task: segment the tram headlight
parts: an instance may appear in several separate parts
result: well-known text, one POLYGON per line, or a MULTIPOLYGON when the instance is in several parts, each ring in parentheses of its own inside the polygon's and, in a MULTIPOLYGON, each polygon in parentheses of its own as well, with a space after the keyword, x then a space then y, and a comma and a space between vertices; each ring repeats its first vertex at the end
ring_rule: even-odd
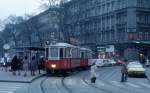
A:
POLYGON ((56 68, 56 65, 54 64, 51 65, 52 68, 56 68))

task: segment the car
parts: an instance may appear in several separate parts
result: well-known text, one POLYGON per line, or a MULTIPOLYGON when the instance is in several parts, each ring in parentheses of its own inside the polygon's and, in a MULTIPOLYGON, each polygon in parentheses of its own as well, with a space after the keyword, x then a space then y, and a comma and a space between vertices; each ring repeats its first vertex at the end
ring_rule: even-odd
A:
POLYGON ((119 61, 116 61, 116 65, 121 65, 125 64, 125 62, 121 60, 117 60, 119 61))
POLYGON ((5 65, 4 60, 3 58, 0 58, 0 65, 3 66, 5 65))
POLYGON ((112 66, 111 62, 107 59, 104 59, 103 61, 104 65, 103 66, 107 67, 112 66))
POLYGON ((137 62, 131 62, 127 65, 127 69, 128 75, 144 75, 145 77, 145 69, 142 64, 141 64, 137 62))
POLYGON ((8 57, 7 60, 7 65, 4 61, 4 58, 0 58, 0 66, 7 66, 5 65, 10 66, 11 64, 11 58, 8 57))
POLYGON ((146 65, 146 67, 149 67, 150 66, 150 62, 147 62, 146 65))
POLYGON ((101 59, 97 59, 96 62, 96 66, 99 67, 103 67, 104 65, 103 60, 101 59))
POLYGON ((150 66, 150 62, 147 58, 146 62, 145 66, 146 64, 146 67, 149 67, 150 66))
POLYGON ((112 66, 116 65, 116 61, 115 61, 111 59, 109 61, 112 66))

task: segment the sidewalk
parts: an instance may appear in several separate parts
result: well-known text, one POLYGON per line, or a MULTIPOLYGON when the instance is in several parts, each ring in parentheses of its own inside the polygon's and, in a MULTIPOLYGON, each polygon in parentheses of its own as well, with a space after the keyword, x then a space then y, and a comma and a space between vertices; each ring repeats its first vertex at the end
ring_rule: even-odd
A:
MULTIPOLYGON (((31 76, 30 71, 28 71, 28 73, 26 77, 24 77, 24 72, 22 71, 20 76, 18 75, 14 75, 16 76, 12 75, 12 72, 7 71, 6 73, 4 69, 3 72, 0 67, 0 82, 12 82, 25 83, 30 83, 34 81, 36 79, 43 76, 45 73, 44 71, 41 71, 41 74, 37 73, 39 72, 37 71, 35 76, 31 76)), ((18 74, 17 72, 16 74, 18 74)))

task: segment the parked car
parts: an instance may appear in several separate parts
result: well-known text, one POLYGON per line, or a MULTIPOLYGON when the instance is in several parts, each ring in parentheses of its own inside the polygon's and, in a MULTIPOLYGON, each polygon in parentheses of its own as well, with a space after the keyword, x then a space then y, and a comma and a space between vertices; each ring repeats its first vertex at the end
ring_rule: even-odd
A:
POLYGON ((0 59, 0 66, 4 65, 3 64, 3 61, 1 57, 0 59))
POLYGON ((147 58, 146 62, 145 66, 146 64, 146 67, 149 67, 150 66, 150 62, 147 58))
POLYGON ((116 65, 116 61, 112 60, 114 59, 109 59, 109 61, 112 66, 116 65))
POLYGON ((4 61, 4 58, 0 58, 0 65, 2 66, 6 66, 4 65, 10 66, 11 64, 11 58, 7 58, 7 65, 4 61))
POLYGON ((138 62, 130 62, 127 66, 128 75, 144 75, 145 77, 145 69, 142 64, 141 64, 138 62))
POLYGON ((104 65, 104 63, 102 59, 97 59, 96 64, 97 67, 103 67, 104 65))
POLYGON ((105 67, 112 66, 111 62, 107 59, 104 59, 103 62, 105 67))

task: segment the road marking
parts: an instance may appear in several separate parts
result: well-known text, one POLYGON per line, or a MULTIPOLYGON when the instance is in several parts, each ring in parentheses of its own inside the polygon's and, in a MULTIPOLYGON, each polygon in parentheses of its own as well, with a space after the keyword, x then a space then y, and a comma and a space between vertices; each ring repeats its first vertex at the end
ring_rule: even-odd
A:
POLYGON ((150 88, 150 85, 142 82, 138 82, 140 85, 150 88))
POLYGON ((142 88, 140 86, 127 82, 125 84, 130 86, 133 87, 138 88, 142 88))
POLYGON ((0 93, 12 93, 23 86, 25 84, 21 84, 11 83, 0 83, 0 93))
POLYGON ((0 93, 13 93, 13 91, 0 91, 0 93))
POLYGON ((111 81, 111 85, 112 84, 119 87, 124 87, 124 85, 122 85, 122 83, 115 81, 111 81))
POLYGON ((100 81, 102 80, 97 80, 98 85, 103 86, 105 86, 104 82, 100 81))

